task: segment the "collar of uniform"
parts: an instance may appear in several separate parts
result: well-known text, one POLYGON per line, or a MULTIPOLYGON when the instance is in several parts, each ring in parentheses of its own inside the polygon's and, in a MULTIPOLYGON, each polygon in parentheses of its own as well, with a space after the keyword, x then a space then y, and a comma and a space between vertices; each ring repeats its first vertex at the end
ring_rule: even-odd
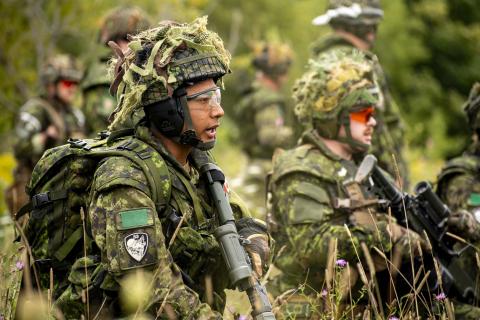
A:
POLYGON ((335 161, 342 161, 343 159, 339 156, 334 153, 321 141, 320 137, 316 131, 317 130, 311 130, 304 133, 301 139, 301 144, 305 144, 308 143, 313 145, 319 149, 324 155, 331 159, 335 161))
POLYGON ((158 139, 156 139, 148 128, 144 126, 137 126, 135 132, 135 136, 139 139, 143 141, 151 146, 162 155, 163 158, 178 171, 179 171, 186 177, 190 180, 190 175, 178 161, 174 157, 163 145, 158 139))
POLYGON ((357 166, 353 160, 347 160, 342 158, 334 153, 321 141, 320 137, 316 131, 312 129, 303 134, 300 144, 310 144, 320 150, 320 152, 328 158, 335 162, 340 176, 340 172, 343 172, 341 176, 343 181, 346 176, 353 177, 355 174, 357 166))
POLYGON ((316 40, 312 46, 312 50, 315 55, 317 55, 325 51, 333 48, 334 47, 341 46, 354 47, 353 44, 343 37, 340 36, 334 33, 333 33, 326 36, 319 38, 317 41, 316 40))
MULTIPOLYGON (((322 53, 335 47, 346 47, 355 48, 355 45, 346 38, 336 33, 332 33, 319 39, 312 45, 312 50, 314 55, 318 55, 322 53)), ((361 51, 369 58, 373 53, 366 50, 361 51)))
POLYGON ((72 109, 71 105, 65 103, 60 100, 56 97, 52 98, 54 99, 48 100, 50 103, 57 111, 62 112, 71 113, 71 109, 72 109))

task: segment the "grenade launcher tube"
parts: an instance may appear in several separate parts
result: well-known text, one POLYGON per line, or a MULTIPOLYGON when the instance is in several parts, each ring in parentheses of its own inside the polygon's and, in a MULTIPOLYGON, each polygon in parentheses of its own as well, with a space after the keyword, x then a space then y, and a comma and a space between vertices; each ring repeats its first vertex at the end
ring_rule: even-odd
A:
POLYGON ((275 320, 271 305, 268 299, 267 292, 263 285, 254 277, 247 253, 241 243, 236 227, 233 213, 224 190, 223 185, 225 178, 219 167, 212 163, 208 162, 208 158, 199 152, 196 152, 194 159, 200 169, 200 172, 207 178, 208 188, 213 199, 217 210, 220 225, 215 232, 215 236, 220 245, 223 257, 227 267, 231 281, 242 291, 246 291, 252 307, 252 315, 254 320, 275 320))

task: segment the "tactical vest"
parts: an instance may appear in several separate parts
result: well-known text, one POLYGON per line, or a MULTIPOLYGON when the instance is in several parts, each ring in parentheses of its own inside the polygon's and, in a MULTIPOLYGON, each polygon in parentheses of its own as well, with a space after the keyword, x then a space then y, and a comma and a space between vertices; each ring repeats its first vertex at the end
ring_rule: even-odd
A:
MULTIPOLYGON (((338 196, 338 186, 342 185, 343 177, 339 176, 339 173, 343 174, 347 173, 340 163, 330 160, 321 153, 317 151, 315 146, 310 144, 304 144, 292 150, 287 151, 282 154, 273 157, 274 170, 268 180, 268 194, 272 196, 273 204, 279 199, 275 199, 276 190, 276 186, 282 179, 288 179, 290 175, 297 174, 304 174, 333 187, 326 191, 315 183, 305 183, 301 184, 296 187, 296 192, 306 199, 315 201, 324 206, 330 208, 336 196, 338 196), (312 156, 308 154, 316 153, 312 156)), ((330 219, 317 212, 313 212, 306 207, 304 211, 299 209, 295 213, 295 217, 290 217, 291 223, 296 224, 322 222, 330 219)), ((268 208, 273 213, 271 216, 276 222, 282 224, 286 223, 275 211, 276 207, 268 208)), ((273 223, 269 218, 269 224, 273 223)), ((336 218, 342 219, 341 216, 336 218)))
POLYGON ((117 137, 111 136, 98 139, 77 140, 71 138, 68 144, 48 150, 36 165, 26 190, 32 200, 20 210, 16 219, 28 212, 29 218, 24 233, 29 244, 35 261, 34 265, 40 272, 40 286, 47 289, 49 281, 48 272, 41 272, 52 268, 54 272, 55 282, 61 286, 66 274, 76 259, 84 255, 83 245, 90 251, 91 236, 86 232, 89 228, 84 224, 92 181, 96 169, 101 160, 111 156, 124 157, 128 159, 144 172, 157 211, 162 211, 168 204, 171 194, 171 182, 167 166, 158 152, 144 142, 132 136, 117 137))
MULTIPOLYGON (((286 246, 286 250, 276 259, 276 265, 284 274, 276 280, 277 290, 291 289, 300 284, 300 281, 306 281, 306 287, 318 285, 315 290, 319 289, 324 281, 324 269, 304 263, 299 256, 293 253, 296 249, 290 243, 292 229, 288 230, 292 226, 307 226, 316 233, 323 233, 325 229, 333 225, 360 225, 374 230, 377 216, 369 212, 369 208, 374 209, 378 204, 378 199, 371 197, 366 187, 352 180, 356 169, 353 164, 333 159, 324 154, 323 150, 312 144, 304 144, 293 149, 274 156, 274 170, 269 183, 269 197, 272 201, 272 213, 267 221, 270 229, 279 247, 286 246), (306 178, 295 184, 289 184, 295 194, 295 198, 291 203, 288 212, 279 207, 284 200, 277 197, 289 197, 288 191, 279 195, 276 189, 278 185, 290 179, 292 175, 301 175, 306 178), (301 274, 308 269, 308 279, 298 279, 297 275, 301 274), (284 218, 285 213, 291 216, 284 218)), ((285 295, 287 300, 281 306, 281 312, 287 314, 296 319, 320 319, 324 307, 318 293, 312 294, 309 288, 285 295)), ((323 252, 326 261, 328 251, 323 252)), ((354 270, 351 279, 356 279, 354 275, 354 270)))

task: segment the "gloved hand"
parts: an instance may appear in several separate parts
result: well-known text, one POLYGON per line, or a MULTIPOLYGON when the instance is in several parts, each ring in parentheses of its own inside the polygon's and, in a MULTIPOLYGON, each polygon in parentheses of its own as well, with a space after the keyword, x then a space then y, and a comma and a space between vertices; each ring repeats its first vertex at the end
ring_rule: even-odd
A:
POLYGON ((479 225, 474 216, 469 212, 465 210, 459 210, 453 213, 452 213, 448 220, 449 231, 458 235, 470 241, 475 241, 480 239, 480 230, 479 225))
POLYGON ((250 218, 241 218, 236 223, 240 237, 248 241, 245 248, 252 262, 252 268, 257 278, 260 279, 269 266, 270 260, 270 253, 269 236, 267 232, 267 227, 265 222, 261 220, 250 218))
MULTIPOLYGON (((430 251, 430 246, 424 238, 419 234, 410 229, 408 229, 400 225, 395 222, 392 222, 387 225, 387 232, 389 233, 392 242, 396 251, 402 259, 410 259, 412 255, 416 256, 420 254, 419 250, 426 252, 430 251)), ((379 224, 379 230, 382 230, 381 225, 383 224, 379 224)))

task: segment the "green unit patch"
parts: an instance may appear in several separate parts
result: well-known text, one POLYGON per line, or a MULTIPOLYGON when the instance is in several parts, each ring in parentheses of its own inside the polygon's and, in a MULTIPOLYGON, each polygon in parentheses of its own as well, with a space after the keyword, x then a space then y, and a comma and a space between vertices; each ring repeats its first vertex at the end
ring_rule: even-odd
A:
POLYGON ((119 212, 120 218, 120 223, 121 229, 128 229, 141 227, 153 224, 152 223, 149 218, 149 210, 146 208, 141 208, 119 212))
POLYGON ((468 204, 472 206, 480 206, 480 194, 478 193, 471 193, 468 202, 468 204))

